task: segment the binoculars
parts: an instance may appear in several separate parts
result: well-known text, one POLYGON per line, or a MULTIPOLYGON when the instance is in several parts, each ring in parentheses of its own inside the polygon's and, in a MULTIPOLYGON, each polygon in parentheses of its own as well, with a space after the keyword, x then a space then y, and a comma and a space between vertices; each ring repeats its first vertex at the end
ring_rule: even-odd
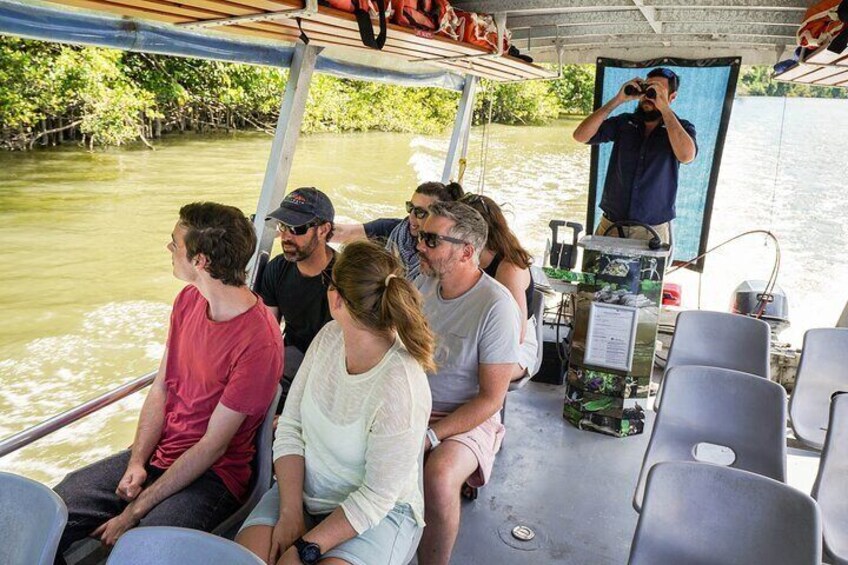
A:
POLYGON ((628 96, 639 96, 643 95, 647 98, 652 100, 656 98, 656 88, 643 81, 639 81, 638 87, 631 83, 627 84, 624 89, 624 93, 628 96))

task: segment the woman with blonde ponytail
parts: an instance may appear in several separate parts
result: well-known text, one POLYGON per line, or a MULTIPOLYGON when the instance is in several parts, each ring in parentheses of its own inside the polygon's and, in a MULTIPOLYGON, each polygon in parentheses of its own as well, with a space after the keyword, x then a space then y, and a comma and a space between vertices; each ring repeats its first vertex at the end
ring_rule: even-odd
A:
POLYGON ((422 313, 420 294, 406 278, 398 259, 376 243, 361 240, 347 245, 338 257, 327 285, 332 319, 315 337, 295 378, 278 425, 274 448, 276 482, 245 522, 236 539, 270 564, 308 563, 406 564, 413 554, 423 520, 423 496, 419 481, 419 461, 432 403, 425 370, 433 370, 434 338, 422 313))

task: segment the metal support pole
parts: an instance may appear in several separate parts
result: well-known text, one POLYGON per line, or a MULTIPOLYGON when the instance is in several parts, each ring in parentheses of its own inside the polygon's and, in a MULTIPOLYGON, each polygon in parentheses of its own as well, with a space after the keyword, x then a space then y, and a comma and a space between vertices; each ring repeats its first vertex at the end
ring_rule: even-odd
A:
POLYGON ((459 103, 457 115, 454 126, 442 176, 442 182, 446 183, 450 181, 455 166, 459 158, 466 158, 468 141, 473 113, 474 98, 478 77, 469 75, 468 74, 459 103))
POLYGON ((310 45, 298 44, 295 49, 290 69, 290 73, 282 99, 279 116, 254 220, 258 243, 256 252, 250 266, 248 279, 251 286, 254 282, 256 259, 261 252, 270 252, 274 241, 274 229, 268 227, 265 220, 269 212, 277 208, 284 197, 290 174, 297 141, 299 136, 310 84, 317 58, 322 48, 310 45))

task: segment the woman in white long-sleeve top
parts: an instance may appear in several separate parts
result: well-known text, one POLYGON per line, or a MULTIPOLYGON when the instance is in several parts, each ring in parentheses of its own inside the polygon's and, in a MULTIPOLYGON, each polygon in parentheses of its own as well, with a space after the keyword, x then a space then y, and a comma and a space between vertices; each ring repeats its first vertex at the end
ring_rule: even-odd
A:
POLYGON ((296 376, 279 423, 274 448, 274 463, 277 482, 243 524, 236 540, 271 564, 349 563, 355 565, 401 564, 409 552, 423 523, 423 496, 419 483, 419 458, 430 412, 431 398, 425 370, 433 370, 434 339, 422 312, 419 292, 405 279, 398 260, 375 243, 361 241, 348 244, 336 260, 332 280, 327 280, 330 309, 334 321, 327 324, 314 339, 296 376))

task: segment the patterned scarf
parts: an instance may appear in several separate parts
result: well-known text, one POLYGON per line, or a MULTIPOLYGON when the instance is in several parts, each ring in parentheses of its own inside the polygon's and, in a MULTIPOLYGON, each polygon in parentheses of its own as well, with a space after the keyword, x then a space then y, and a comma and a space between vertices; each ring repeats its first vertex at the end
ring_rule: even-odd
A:
POLYGON ((415 279, 419 274, 419 257, 416 249, 417 239, 411 235, 409 227, 409 219, 406 218, 394 228, 387 238, 386 249, 396 254, 401 260, 406 270, 406 278, 411 281, 415 279))

